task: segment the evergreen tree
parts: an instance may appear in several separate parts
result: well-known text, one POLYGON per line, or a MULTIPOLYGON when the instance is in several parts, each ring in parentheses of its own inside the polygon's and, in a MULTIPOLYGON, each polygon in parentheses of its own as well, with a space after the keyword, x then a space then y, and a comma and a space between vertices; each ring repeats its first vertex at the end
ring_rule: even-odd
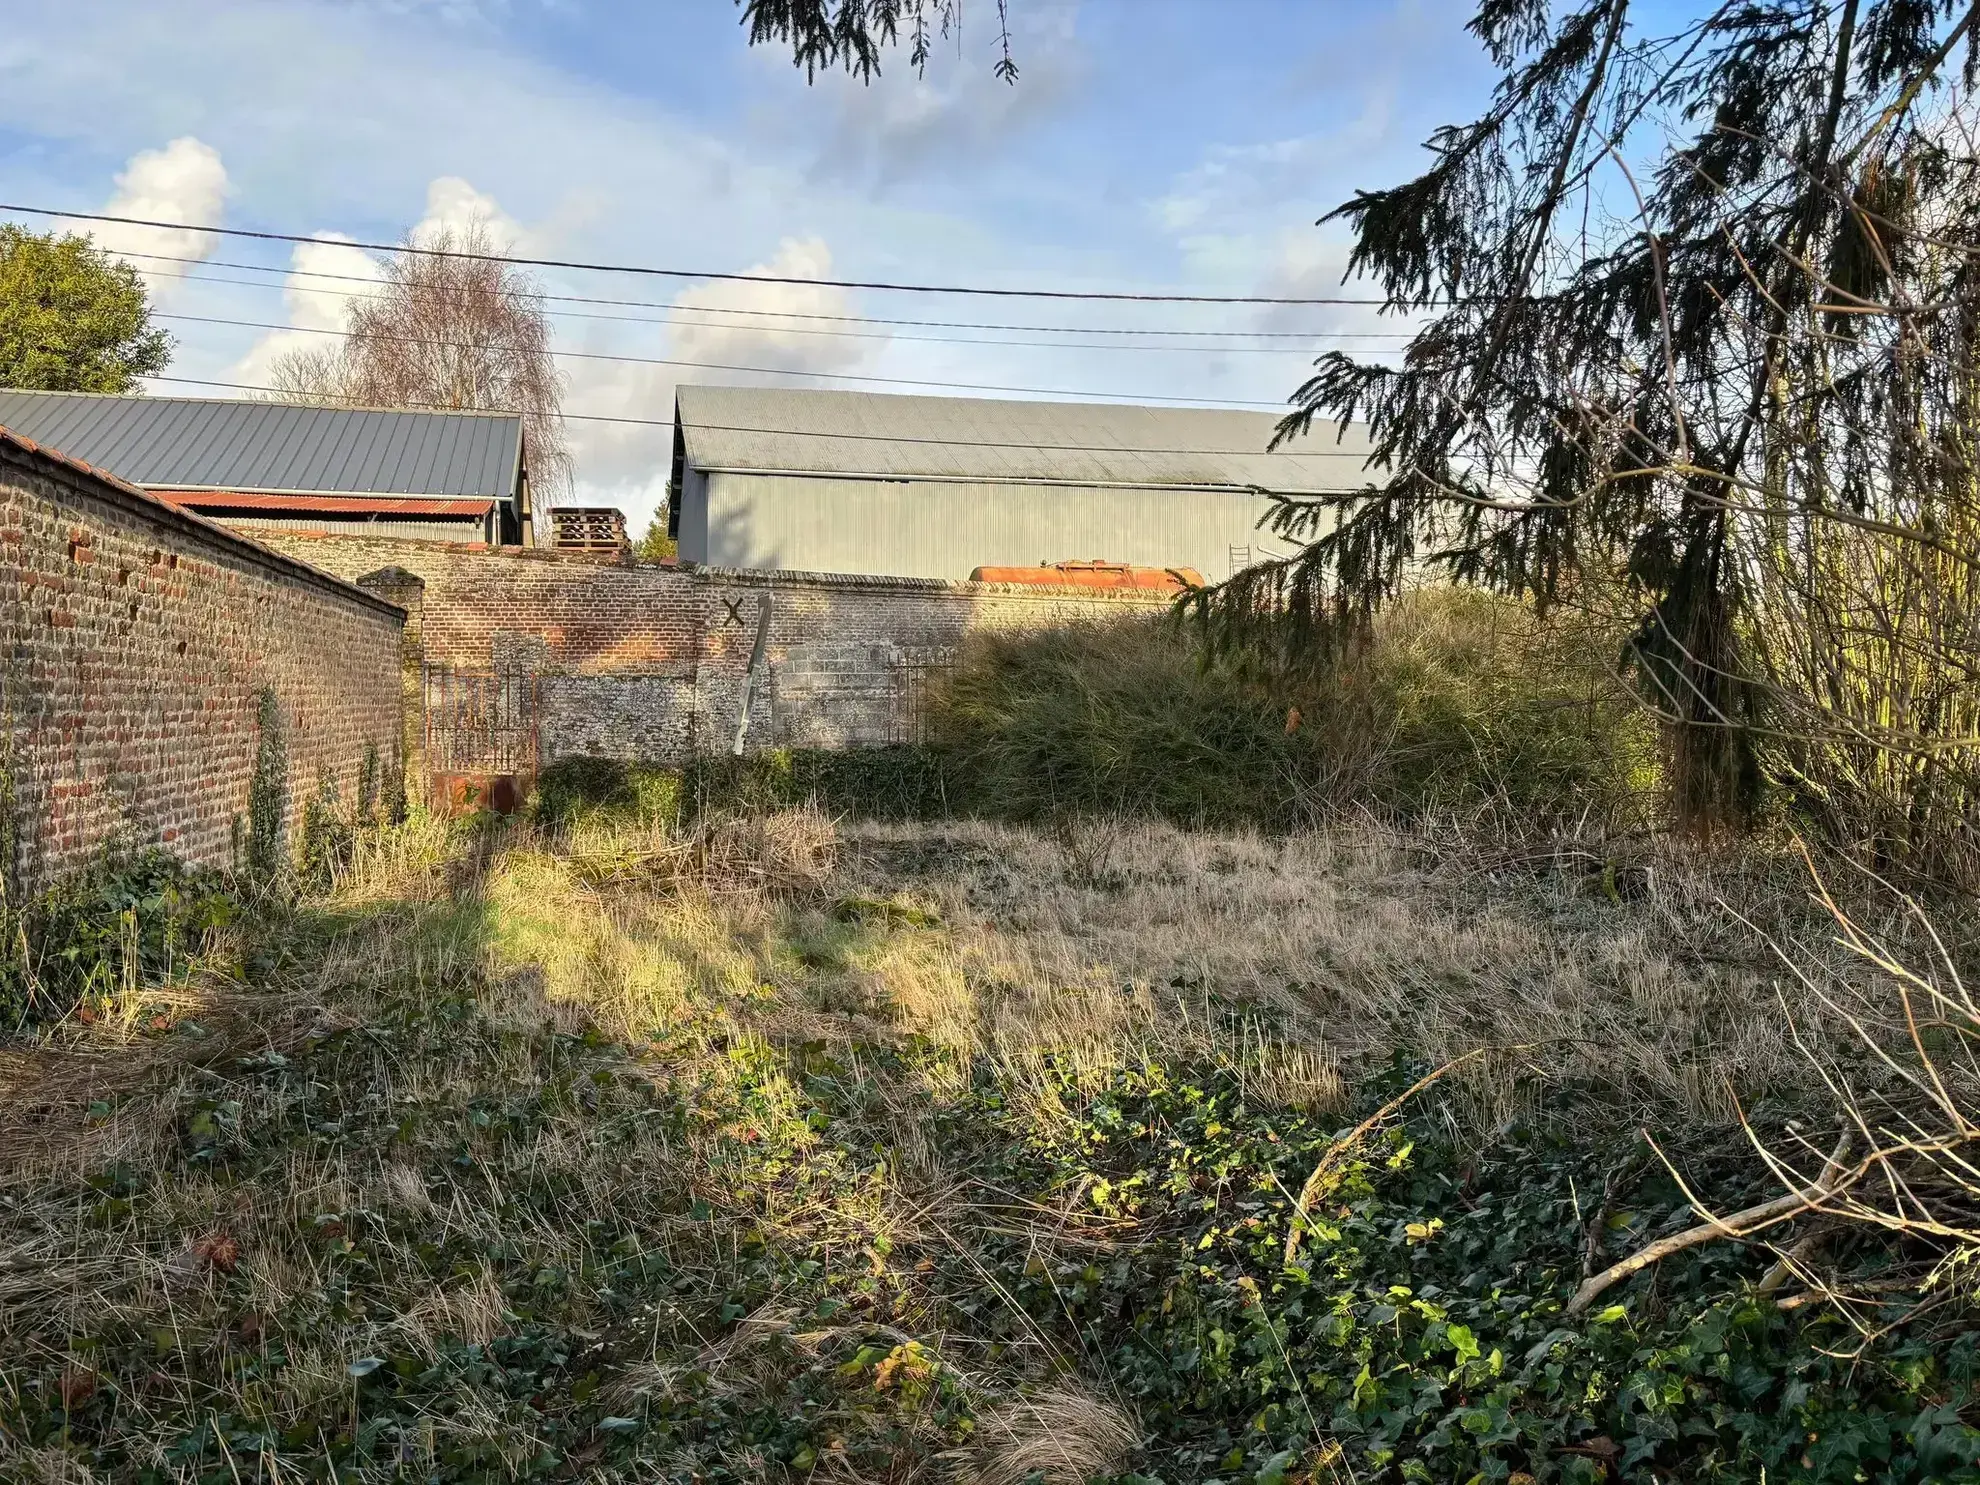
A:
POLYGON ((1784 735, 1767 770, 1815 788, 1828 761, 1792 749, 1800 729, 1837 725, 1889 753, 1936 724, 1914 707, 1894 723, 1887 698, 1843 695, 1835 668, 1860 662, 1856 607, 1889 608, 1891 566, 1940 585, 1966 581, 1946 532, 1975 516, 1972 449, 1980 186, 1968 100, 1980 7, 1967 0, 1821 0, 1722 4, 1687 25, 1658 27, 1669 10, 1627 0, 1483 0, 1470 26, 1503 72, 1484 115, 1433 135, 1431 168, 1402 186, 1363 191, 1332 213, 1355 233, 1350 272, 1382 287, 1389 310, 1420 318, 1399 362, 1322 355, 1279 440, 1333 420, 1366 419, 1374 439, 1373 481, 1353 494, 1279 506, 1274 529, 1306 545, 1298 557, 1253 568, 1195 601, 1211 639, 1307 665, 1362 633, 1376 607, 1428 571, 1557 604, 1604 580, 1622 584, 1639 613, 1627 660, 1670 725, 1679 814, 1698 825, 1739 819, 1754 800, 1770 733, 1784 735))
MULTIPOLYGON (((869 80, 878 74, 883 51, 906 41, 911 67, 924 69, 936 38, 949 36, 961 27, 964 0, 738 0, 752 44, 779 43, 790 45, 794 61, 813 79, 819 70, 842 66, 851 74, 869 80)), ((993 71, 1001 79, 1015 83, 1019 72, 1011 53, 1007 0, 996 0, 1000 54, 993 71)))
POLYGON ((170 358, 171 342, 168 334, 151 326, 148 296, 142 279, 130 265, 99 250, 85 236, 37 234, 11 224, 0 224, 0 386, 30 390, 123 393, 132 391, 140 378, 162 371, 170 358))

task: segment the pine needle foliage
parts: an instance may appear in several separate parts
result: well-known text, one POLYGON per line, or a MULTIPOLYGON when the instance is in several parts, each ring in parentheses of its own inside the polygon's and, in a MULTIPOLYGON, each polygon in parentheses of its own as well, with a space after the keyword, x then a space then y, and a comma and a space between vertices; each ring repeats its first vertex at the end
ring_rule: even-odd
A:
MULTIPOLYGON (((751 45, 782 43, 791 46, 794 63, 805 70, 808 79, 841 66, 850 74, 868 82, 880 74, 883 53, 905 40, 910 66, 924 72, 937 38, 960 37, 964 10, 963 0, 739 0, 751 45)), ((1007 0, 996 0, 999 52, 993 71, 998 79, 1015 84, 1019 71, 1012 55, 1007 0)))
POLYGON ((1852 740, 1914 775, 1918 757, 1973 745, 1971 720, 1898 693, 1890 655, 1936 665, 1929 643, 1943 594, 1899 605, 1864 573, 1899 569, 1920 584, 1969 571, 1973 549, 1947 537, 1975 512, 1973 351, 1980 334, 1980 172, 1971 95, 1980 7, 1950 0, 1832 0, 1719 5, 1685 22, 1639 0, 1483 0, 1469 25, 1503 74, 1483 116, 1433 135, 1430 167, 1414 181, 1359 193, 1329 215, 1354 233, 1349 274, 1373 281, 1416 332, 1397 362, 1324 354, 1278 434, 1282 444, 1337 420, 1366 419, 1374 447, 1369 483, 1350 493, 1280 504, 1269 525, 1302 549, 1194 597, 1191 607, 1212 643, 1298 670, 1335 656, 1426 571, 1532 599, 1543 612, 1620 582, 1634 611, 1627 658, 1640 690, 1667 724, 1673 800, 1683 821, 1708 830, 1747 819, 1769 778, 1836 793, 1835 740, 1852 740), (1866 606, 1893 620, 1867 639, 1855 621, 1866 606))

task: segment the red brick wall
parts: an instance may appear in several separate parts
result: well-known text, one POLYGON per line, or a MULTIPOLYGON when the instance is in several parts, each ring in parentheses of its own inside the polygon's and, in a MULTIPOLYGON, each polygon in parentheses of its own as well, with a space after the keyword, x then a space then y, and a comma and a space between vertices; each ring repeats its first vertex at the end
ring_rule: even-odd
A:
POLYGON ((288 727, 289 825, 295 829, 305 796, 326 778, 349 805, 367 746, 378 748, 382 775, 396 767, 401 709, 398 646, 403 615, 374 597, 62 459, 0 434, 0 776, 10 796, 8 889, 37 892, 117 840, 137 846, 162 845, 196 864, 227 865, 238 826, 244 832, 249 784, 259 743, 259 692, 272 684, 288 727))
POLYGON ((424 660, 478 673, 515 663, 540 675, 539 725, 544 762, 571 753, 668 759, 731 745, 761 598, 773 599, 765 669, 752 693, 750 742, 836 746, 881 743, 897 733, 901 667, 943 660, 971 631, 1034 627, 1163 609, 1160 595, 905 579, 601 564, 566 553, 458 546, 357 536, 269 534, 280 549, 348 579, 396 566, 422 578, 424 660))

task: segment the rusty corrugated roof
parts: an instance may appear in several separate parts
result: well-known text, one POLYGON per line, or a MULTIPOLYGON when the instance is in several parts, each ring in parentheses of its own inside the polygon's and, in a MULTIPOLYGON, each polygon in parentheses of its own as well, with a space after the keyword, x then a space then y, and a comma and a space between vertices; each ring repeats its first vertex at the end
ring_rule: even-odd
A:
POLYGON ((491 499, 455 499, 387 496, 362 497, 288 494, 210 490, 188 491, 172 490, 166 496, 175 503, 196 510, 265 510, 333 514, 372 514, 390 516, 485 517, 497 502, 491 499))

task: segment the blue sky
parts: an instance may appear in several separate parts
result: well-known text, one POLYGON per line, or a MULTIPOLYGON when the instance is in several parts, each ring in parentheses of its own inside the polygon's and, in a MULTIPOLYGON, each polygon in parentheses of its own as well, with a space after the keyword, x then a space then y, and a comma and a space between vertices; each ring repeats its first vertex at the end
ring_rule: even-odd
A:
MULTIPOLYGON (((0 199, 366 240, 395 239, 417 224, 483 218, 527 255, 804 276, 1222 293, 1329 293, 1339 278, 1345 239, 1313 220, 1353 191, 1412 174, 1429 131, 1476 111, 1492 79, 1452 0, 1010 0, 1022 77, 1014 88, 993 80, 992 0, 966 0, 964 29, 917 80, 901 59, 871 88, 834 74, 809 86, 783 53, 747 49, 731 0, 0 0, 0 199)), ((728 287, 544 271, 549 292, 653 301, 613 319, 558 318, 561 351, 778 367, 813 378, 866 376, 1168 398, 1281 402, 1328 333, 1380 331, 1361 310, 1071 306, 752 285, 728 287), (1235 341, 1228 352, 1092 349, 1092 339, 865 325, 858 336, 813 334, 836 315, 1076 326, 1312 332, 1312 341, 1235 341), (939 336, 980 340, 1059 339, 1053 346, 945 343, 939 336)), ((173 374, 208 381, 253 381, 275 351, 336 323, 344 279, 290 277, 293 270, 366 274, 362 254, 202 236, 105 231, 107 246, 203 260, 196 267, 143 258, 166 319, 179 343, 173 374)), ((666 437, 658 427, 573 421, 581 497, 616 500, 642 519, 664 485, 666 437)), ((666 420, 676 379, 755 380, 750 374, 568 358, 568 412, 666 420)))

